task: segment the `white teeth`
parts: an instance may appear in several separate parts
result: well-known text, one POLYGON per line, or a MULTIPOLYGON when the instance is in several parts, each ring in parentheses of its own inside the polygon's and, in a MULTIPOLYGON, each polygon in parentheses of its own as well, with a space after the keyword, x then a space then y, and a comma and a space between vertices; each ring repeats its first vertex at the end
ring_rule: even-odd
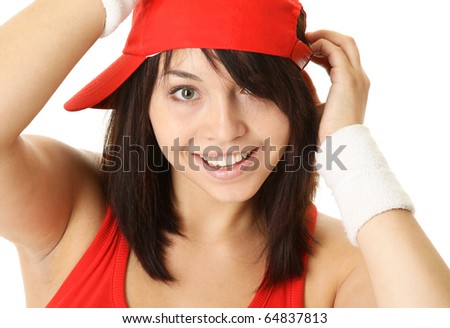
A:
POLYGON ((231 166, 249 157, 250 153, 251 152, 247 152, 242 154, 240 153, 233 155, 225 157, 215 159, 211 159, 206 157, 202 157, 202 159, 206 161, 210 166, 221 167, 231 166))
POLYGON ((234 156, 234 162, 236 163, 241 161, 242 159, 243 158, 241 154, 240 153, 235 155, 234 156))

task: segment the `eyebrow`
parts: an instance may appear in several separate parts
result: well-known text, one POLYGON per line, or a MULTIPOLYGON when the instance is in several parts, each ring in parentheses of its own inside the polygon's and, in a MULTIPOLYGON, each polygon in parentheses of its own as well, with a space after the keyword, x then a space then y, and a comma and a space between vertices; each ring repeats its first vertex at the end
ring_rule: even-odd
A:
POLYGON ((174 75, 181 78, 190 79, 197 81, 202 82, 202 81, 199 77, 195 75, 184 71, 178 70, 170 70, 166 72, 165 71, 164 76, 169 75, 174 75))

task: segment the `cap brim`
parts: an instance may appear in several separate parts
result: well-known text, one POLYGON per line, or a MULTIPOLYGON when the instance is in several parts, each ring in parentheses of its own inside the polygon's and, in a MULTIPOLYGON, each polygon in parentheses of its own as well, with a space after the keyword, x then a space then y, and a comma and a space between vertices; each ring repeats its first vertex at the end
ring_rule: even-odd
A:
POLYGON ((106 99, 112 94, 122 85, 145 60, 146 56, 136 56, 124 54, 120 57, 104 71, 69 100, 65 103, 64 108, 69 111, 76 111, 88 108, 93 108, 114 109, 106 99))

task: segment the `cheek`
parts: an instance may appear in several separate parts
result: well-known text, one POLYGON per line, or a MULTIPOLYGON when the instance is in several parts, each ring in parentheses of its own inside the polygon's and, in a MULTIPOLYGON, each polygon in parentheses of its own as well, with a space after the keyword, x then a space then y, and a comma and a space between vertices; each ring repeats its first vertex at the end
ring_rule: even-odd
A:
POLYGON ((169 162, 173 163, 176 157, 178 160, 184 153, 182 150, 187 146, 192 135, 188 129, 188 125, 170 114, 170 111, 164 107, 158 107, 152 106, 149 111, 149 116, 158 145, 169 162), (177 151, 177 154, 173 153, 177 151))
POLYGON ((172 123, 166 109, 165 111, 157 102, 152 102, 149 109, 149 116, 153 131, 155 135, 158 145, 164 154, 166 158, 170 161, 170 155, 168 151, 173 143, 174 137, 176 137, 172 135, 173 128, 167 125, 173 124, 172 123))
POLYGON ((153 106, 151 106, 149 112, 149 116, 153 131, 156 137, 158 144, 162 146, 167 144, 167 141, 169 137, 168 130, 163 128, 166 124, 170 122, 170 121, 163 112, 157 109, 153 106))
POLYGON ((149 110, 149 116, 152 127, 158 142, 161 145, 168 145, 172 143, 174 138, 177 137, 173 134, 178 131, 179 131, 178 124, 176 120, 172 116, 169 109, 165 103, 157 95, 157 91, 156 94, 150 105, 149 110))
POLYGON ((169 146, 177 144, 182 145, 188 145, 189 139, 192 133, 187 129, 185 125, 179 123, 174 120, 164 120, 164 121, 155 119, 157 120, 151 120, 154 132, 157 140, 160 145, 164 145, 169 146))
POLYGON ((280 110, 277 116, 278 127, 276 129, 277 132, 276 135, 279 140, 278 142, 282 144, 282 146, 284 146, 288 145, 291 133, 290 123, 288 117, 280 110))
POLYGON ((272 111, 271 115, 267 115, 264 119, 259 122, 259 130, 261 134, 264 134, 264 138, 270 138, 270 144, 274 146, 285 146, 289 141, 290 135, 291 133, 289 119, 282 111, 278 109, 272 111))

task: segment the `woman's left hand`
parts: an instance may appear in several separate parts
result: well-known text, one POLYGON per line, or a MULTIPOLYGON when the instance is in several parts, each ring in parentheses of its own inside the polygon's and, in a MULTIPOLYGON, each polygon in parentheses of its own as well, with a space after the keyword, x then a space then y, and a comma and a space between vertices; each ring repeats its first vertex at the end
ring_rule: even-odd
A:
POLYGON ((325 68, 330 77, 332 84, 327 97, 326 103, 321 103, 313 84, 307 73, 303 72, 306 81, 313 96, 320 116, 319 137, 320 145, 324 142, 326 137, 346 126, 356 124, 363 124, 370 83, 361 65, 359 52, 354 40, 350 37, 332 31, 320 30, 312 33, 308 33, 307 36, 314 54, 312 61, 317 64, 325 68))

